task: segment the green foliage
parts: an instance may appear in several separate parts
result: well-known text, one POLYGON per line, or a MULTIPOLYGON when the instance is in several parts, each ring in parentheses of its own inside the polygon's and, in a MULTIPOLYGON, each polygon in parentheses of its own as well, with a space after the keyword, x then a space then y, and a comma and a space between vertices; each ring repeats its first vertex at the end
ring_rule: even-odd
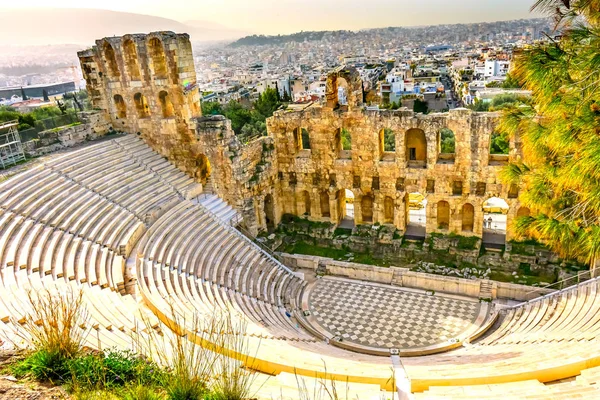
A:
POLYGON ((531 215, 517 218, 515 223, 517 234, 523 237, 531 237, 546 244, 563 257, 589 263, 597 260, 600 255, 600 139, 598 132, 600 120, 600 11, 596 2, 581 1, 567 2, 545 0, 536 3, 536 9, 556 17, 558 22, 569 24, 568 29, 563 30, 561 39, 537 44, 521 52, 516 58, 512 73, 524 88, 532 91, 532 104, 505 109, 500 128, 509 135, 519 135, 524 151, 523 161, 516 165, 521 174, 509 174, 511 180, 517 179, 524 184, 518 200, 531 210, 531 215))
POLYGON ((34 352, 22 360, 11 366, 10 370, 13 375, 18 378, 29 377, 44 382, 48 381, 53 383, 60 382, 64 382, 69 376, 69 369, 67 364, 68 360, 65 356, 58 352, 45 349, 41 349, 34 352))
POLYGON ((352 143, 350 131, 345 128, 342 128, 341 133, 342 150, 352 150, 352 143))
POLYGON ((202 115, 206 116, 213 115, 223 115, 223 109, 220 103, 216 101, 213 101, 209 102, 201 102, 201 107, 202 115))
POLYGON ((74 385, 80 388, 93 389, 120 387, 130 382, 147 385, 158 385, 163 383, 165 374, 156 364, 145 359, 137 355, 130 351, 109 351, 104 355, 89 354, 69 360, 68 365, 74 385))
POLYGON ((384 131, 384 151, 389 152, 395 152, 396 147, 395 136, 393 130, 389 128, 385 128, 384 131))
POLYGON ((416 113, 420 113, 427 114, 428 110, 428 106, 426 101, 422 100, 421 100, 417 98, 417 99, 414 100, 413 111, 416 113))
POLYGON ((501 87, 505 89, 520 89, 521 85, 519 81, 510 73, 508 73, 504 82, 502 82, 501 87))
POLYGON ((244 106, 238 102, 233 100, 223 107, 217 102, 201 102, 202 115, 222 115, 231 120, 232 128, 237 135, 252 136, 257 135, 262 136, 266 136, 266 119, 272 116, 274 111, 278 109, 281 105, 277 89, 267 88, 259 97, 251 109, 244 106))
POLYGON ((491 136, 490 154, 500 154, 504 155, 509 154, 509 137, 505 133, 493 132, 491 136))
POLYGON ((440 131, 440 153, 455 153, 455 136, 452 130, 443 127, 440 131))
POLYGON ((457 248, 459 249, 468 250, 472 250, 476 249, 476 246, 479 240, 478 237, 474 236, 466 236, 458 235, 458 239, 457 248))

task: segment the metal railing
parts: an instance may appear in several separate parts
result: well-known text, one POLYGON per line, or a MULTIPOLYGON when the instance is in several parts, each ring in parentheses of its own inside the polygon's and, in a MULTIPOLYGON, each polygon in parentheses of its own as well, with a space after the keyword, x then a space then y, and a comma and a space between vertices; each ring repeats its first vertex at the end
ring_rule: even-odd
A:
MULTIPOLYGON (((576 285, 572 285, 567 287, 563 289, 558 290, 555 292, 549 293, 539 297, 529 300, 525 301, 522 303, 516 304, 513 306, 507 307, 502 310, 514 309, 522 307, 528 304, 537 302, 555 296, 559 296, 564 293, 569 292, 573 290, 578 290, 582 286, 588 285, 599 280, 600 280, 600 277, 596 278, 585 280, 587 281, 577 283, 576 285)), ((528 293, 532 293, 536 291, 532 291, 528 293)))
POLYGON ((550 284, 538 287, 525 294, 527 295, 538 292, 541 290, 549 289, 562 290, 569 287, 592 279, 591 271, 580 271, 577 275, 569 277, 557 282, 550 284))

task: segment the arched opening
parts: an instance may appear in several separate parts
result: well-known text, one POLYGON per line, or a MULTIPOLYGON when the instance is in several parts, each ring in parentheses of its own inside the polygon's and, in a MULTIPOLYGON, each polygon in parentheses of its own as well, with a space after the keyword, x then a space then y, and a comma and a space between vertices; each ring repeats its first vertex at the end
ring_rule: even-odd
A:
POLYGON ((405 137, 406 159, 409 167, 425 167, 427 160, 427 143, 425 133, 422 129, 409 129, 406 133, 405 137))
POLYGON ((493 132, 490 136, 490 148, 489 165, 504 165, 508 163, 509 157, 510 143, 509 138, 506 134, 497 132, 493 132))
POLYGON ((114 100, 117 116, 118 118, 122 119, 126 118, 127 114, 126 104, 125 103, 122 96, 118 94, 114 96, 114 100))
POLYGON ((339 220, 339 228, 351 229, 355 227, 354 218, 354 194, 351 190, 345 189, 341 189, 336 192, 336 196, 337 212, 339 220))
POLYGON ((336 132, 334 139, 334 144, 336 152, 339 158, 344 159, 351 159, 352 141, 351 134, 349 130, 345 128, 339 128, 336 132))
POLYGON ((337 86, 337 87, 338 106, 347 106, 348 104, 348 86, 349 88, 347 81, 343 78, 338 76, 336 80, 337 86))
POLYGON ((453 131, 448 128, 442 128, 439 133, 438 138, 438 161, 442 163, 446 162, 450 162, 454 161, 455 157, 455 135, 453 131))
POLYGON ((267 194, 265 197, 264 202, 264 210, 266 222, 267 230, 272 231, 275 227, 274 209, 273 198, 271 194, 267 194))
POLYGON ((167 92, 162 90, 159 94, 159 101, 161 106, 162 114, 163 118, 168 118, 174 116, 174 108, 169 96, 167 92))
POLYGON ((437 221, 438 229, 446 230, 449 229, 450 217, 450 204, 446 201, 442 200, 437 203, 437 221))
POLYGON ((136 93, 134 96, 134 102, 136 109, 138 117, 139 118, 146 118, 150 116, 149 106, 145 96, 144 95, 140 93, 136 93))
POLYGON ((106 61, 107 71, 109 78, 114 79, 120 79, 120 73, 116 59, 115 53, 113 48, 111 44, 105 41, 103 45, 103 49, 104 57, 106 61))
POLYGON ((130 39, 126 39, 123 43, 123 54, 128 73, 131 80, 138 81, 141 79, 136 47, 135 43, 130 39))
POLYGON ((427 201, 423 195, 417 192, 407 194, 407 203, 408 201, 407 213, 406 236, 419 239, 424 238, 426 234, 426 217, 427 201))
POLYGON ((301 204, 303 208, 304 209, 300 210, 301 214, 306 216, 310 216, 311 214, 311 200, 309 192, 305 190, 301 192, 301 204))
POLYGON ((530 209, 527 207, 522 206, 522 207, 519 208, 517 212, 517 217, 527 217, 531 215, 530 209))
POLYGON ((196 176, 200 181, 201 183, 205 184, 210 176, 211 172, 211 166, 208 158, 204 154, 200 154, 196 161, 196 176))
POLYGON ((507 218, 509 207, 506 201, 497 197, 493 197, 483 202, 483 232, 482 239, 483 243, 492 248, 502 248, 505 244, 506 240, 507 218))
POLYGON ((152 61, 154 77, 160 79, 167 79, 167 67, 165 54, 164 50, 163 45, 160 39, 155 37, 150 39, 148 46, 149 55, 152 61))
POLYGON ((302 128, 301 131, 301 138, 302 144, 301 148, 306 150, 310 150, 311 148, 310 142, 310 138, 308 130, 304 128, 302 128))
POLYGON ((389 224, 393 224, 394 222, 394 214, 395 208, 394 203, 394 199, 388 196, 387 195, 384 199, 384 223, 389 224))
POLYGON ((394 160, 396 147, 395 140, 395 135, 392 129, 388 128, 384 128, 379 131, 379 136, 378 140, 379 144, 380 158, 383 160, 387 159, 394 160))
POLYGON ((329 218, 331 216, 330 211, 329 197, 329 193, 326 191, 322 191, 320 194, 320 200, 321 216, 325 218, 329 218))
POLYGON ((362 220, 363 222, 372 223, 373 221, 373 197, 369 195, 364 195, 361 200, 361 208, 362 220))
POLYGON ((469 203, 465 203, 462 208, 462 231, 467 232, 473 232, 474 226, 474 209, 473 205, 469 203))

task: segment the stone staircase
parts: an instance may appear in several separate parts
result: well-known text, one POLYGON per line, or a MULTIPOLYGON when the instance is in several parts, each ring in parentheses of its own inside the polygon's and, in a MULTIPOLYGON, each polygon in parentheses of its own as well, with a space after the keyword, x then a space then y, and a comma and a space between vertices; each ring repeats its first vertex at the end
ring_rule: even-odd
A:
POLYGON ((207 193, 205 192, 198 198, 197 203, 203 206, 218 218, 228 224, 234 226, 240 223, 242 218, 240 214, 229 204, 218 196, 214 194, 207 193))
POLYGON ((488 280, 482 280, 480 284, 480 289, 479 298, 486 299, 491 299, 492 297, 493 284, 492 281, 488 280))
POLYGON ((203 185, 203 193, 208 194, 214 194, 215 192, 214 187, 212 181, 212 177, 209 177, 207 180, 206 184, 203 185))

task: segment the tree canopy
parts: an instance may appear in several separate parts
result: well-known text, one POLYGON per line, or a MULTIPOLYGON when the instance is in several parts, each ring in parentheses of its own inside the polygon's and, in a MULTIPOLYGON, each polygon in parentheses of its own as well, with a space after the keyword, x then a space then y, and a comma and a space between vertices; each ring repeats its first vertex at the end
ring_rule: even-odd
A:
POLYGON ((266 119, 272 116, 274 112, 281 106, 281 103, 278 91, 272 88, 267 88, 258 98, 254 103, 252 108, 245 107, 240 103, 233 100, 223 107, 217 102, 202 102, 201 106, 203 115, 222 115, 231 120, 232 128, 236 135, 266 135, 266 119))
POLYGON ((562 32, 559 38, 535 45, 517 55, 513 74, 525 89, 531 90, 533 103, 508 108, 504 111, 499 130, 513 136, 519 136, 523 151, 523 160, 506 166, 502 175, 505 183, 522 183, 519 201, 531 210, 531 216, 517 218, 515 226, 517 234, 534 238, 543 242, 564 257, 573 258, 590 263, 597 261, 600 254, 600 9, 598 1, 578 0, 569 1, 555 0, 538 0, 533 9, 552 14, 562 32))

